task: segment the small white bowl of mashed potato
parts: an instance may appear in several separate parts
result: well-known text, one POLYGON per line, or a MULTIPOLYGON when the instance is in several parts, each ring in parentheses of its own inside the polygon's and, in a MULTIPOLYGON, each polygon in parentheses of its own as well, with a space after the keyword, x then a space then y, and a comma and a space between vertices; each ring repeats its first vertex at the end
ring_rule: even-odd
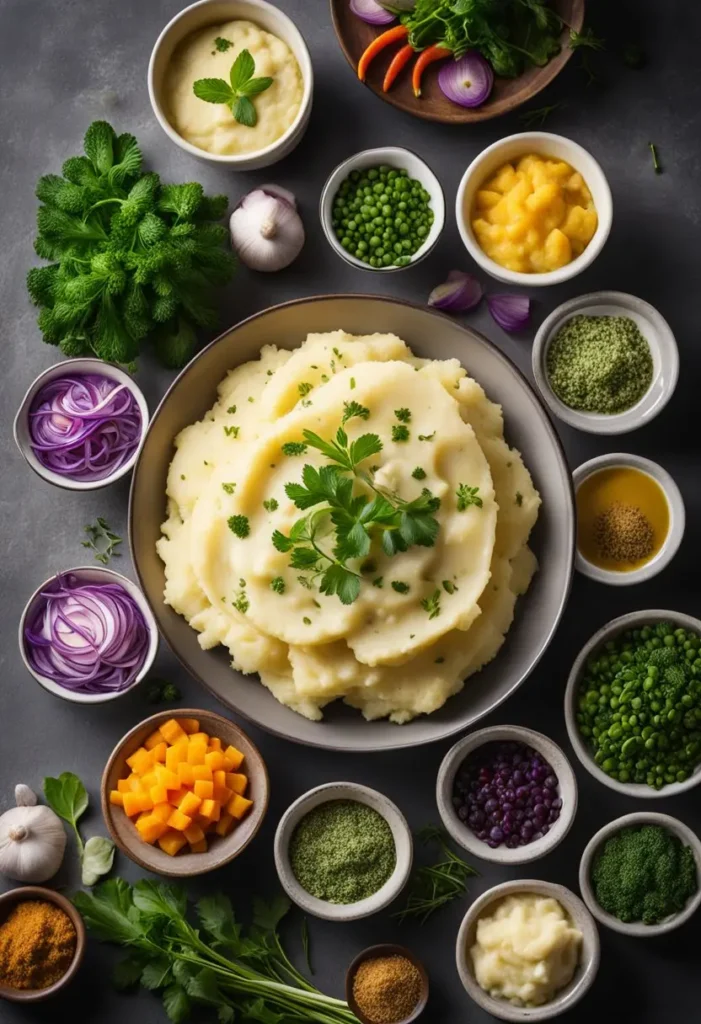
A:
POLYGON ((591 987, 598 971, 600 956, 599 937, 595 921, 583 902, 565 887, 545 881, 528 879, 504 883, 488 890, 472 903, 460 926, 456 948, 457 969, 464 987, 472 999, 487 1012, 498 1019, 514 1022, 549 1020, 571 1009, 591 987))
POLYGON ((148 68, 148 91, 154 114, 169 138, 185 151, 205 161, 242 170, 260 169, 275 163, 287 156, 301 140, 310 118, 313 90, 313 73, 310 55, 302 35, 288 16, 265 0, 200 0, 177 14, 164 28, 154 46, 148 68), (253 60, 252 73, 238 83, 230 102, 207 101, 195 95, 193 84, 204 79, 219 80, 221 88, 230 83, 231 66, 245 49, 253 60), (259 92, 245 87, 253 79, 273 80, 259 92), (239 114, 236 97, 245 96, 246 116, 239 114))
POLYGON ((610 232, 612 221, 612 197, 604 172, 594 157, 578 144, 565 137, 544 132, 525 132, 503 138, 482 151, 467 168, 458 187, 456 202, 456 220, 462 240, 469 254, 484 271, 500 281, 513 285, 536 287, 559 284, 578 275, 590 265, 602 250, 610 232))

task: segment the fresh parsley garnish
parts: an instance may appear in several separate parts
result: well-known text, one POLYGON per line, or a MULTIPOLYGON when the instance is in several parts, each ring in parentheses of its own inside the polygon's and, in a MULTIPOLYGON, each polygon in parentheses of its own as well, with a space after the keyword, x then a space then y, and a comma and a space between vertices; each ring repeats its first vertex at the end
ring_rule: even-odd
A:
POLYGON ((257 113, 251 98, 268 89, 273 83, 273 79, 269 77, 254 78, 255 62, 248 49, 243 49, 231 66, 229 82, 216 78, 207 78, 196 80, 193 84, 194 94, 200 99, 209 103, 226 104, 230 109, 236 121, 248 127, 254 127, 257 123, 257 113))
POLYGON ((517 506, 521 507, 523 503, 523 496, 521 492, 517 491, 515 497, 515 502, 517 506))
POLYGON ((229 529, 239 538, 242 539, 246 538, 250 532, 250 526, 248 518, 243 515, 232 515, 227 521, 229 529))
POLYGON ((433 433, 429 435, 425 435, 419 434, 418 436, 418 440, 421 441, 432 441, 435 436, 435 430, 433 433))
POLYGON ((456 492, 457 504, 457 510, 461 512, 466 510, 473 505, 480 508, 483 507, 483 499, 478 495, 479 487, 470 487, 466 484, 460 483, 456 492))
POLYGON ((382 589, 383 587, 383 577, 378 577, 372 581, 372 585, 378 589, 382 589))
POLYGON ((233 495, 236 487, 236 483, 222 483, 222 488, 227 495, 233 495))
POLYGON ((409 423, 411 420, 411 411, 407 408, 401 408, 394 411, 395 417, 402 423, 409 423))
POLYGON ((227 52, 234 44, 230 40, 220 37, 215 37, 214 44, 216 51, 221 52, 227 52))
MULTIPOLYGON (((464 896, 467 890, 467 879, 479 873, 454 853, 448 845, 448 835, 443 829, 433 826, 426 826, 416 833, 418 839, 423 843, 436 842, 441 849, 442 859, 429 865, 422 865, 415 869, 408 887, 408 896, 404 907, 394 915, 400 922, 409 917, 416 917, 421 924, 434 912, 456 898, 464 896)), ((445 659, 441 657, 434 660, 436 664, 442 663, 445 659)))
POLYGON ((97 517, 94 523, 86 525, 84 529, 88 539, 81 542, 82 546, 93 550, 95 560, 106 566, 112 557, 119 557, 121 553, 115 549, 122 544, 122 539, 112 531, 104 517, 97 517))
POLYGON ((181 692, 177 686, 161 679, 154 678, 150 680, 145 693, 146 702, 150 704, 167 703, 171 703, 181 699, 181 692))
POLYGON ((658 151, 656 146, 653 142, 649 142, 649 148, 651 152, 652 156, 654 172, 657 174, 662 174, 662 166, 659 159, 658 151))
POLYGON ((263 501, 263 506, 267 512, 273 512, 277 510, 279 506, 278 502, 275 498, 271 498, 263 501))
POLYGON ((233 606, 240 614, 245 615, 250 607, 249 600, 244 589, 241 589, 234 601, 232 602, 233 606))
POLYGON ((412 477, 417 480, 421 480, 425 479, 427 474, 423 468, 417 466, 412 472, 412 477))
POLYGON ((273 578, 270 584, 270 588, 277 594, 283 594, 286 588, 284 579, 280 576, 273 578))
POLYGON ((356 381, 354 377, 350 377, 350 389, 352 390, 356 388, 356 381))
POLYGON ((237 439, 240 431, 240 426, 224 426, 224 431, 226 436, 232 436, 237 439))
POLYGON ((591 49, 595 51, 601 51, 605 49, 605 40, 595 35, 594 30, 588 27, 579 32, 570 28, 569 39, 569 45, 571 50, 584 49, 591 49))
POLYGON ((344 402, 344 411, 342 419, 342 425, 354 418, 360 418, 364 420, 368 419, 370 415, 370 410, 366 407, 355 401, 344 402))
POLYGON ((410 590, 410 585, 403 581, 395 580, 391 582, 391 587, 398 593, 403 594, 407 594, 410 590))
POLYGON ((227 408, 227 414, 235 414, 237 410, 237 405, 233 405, 227 408))
POLYGON ((452 581, 448 580, 443 580, 442 585, 447 594, 453 595, 458 589, 452 581))
POLYGON ((305 616, 302 621, 306 625, 311 625, 311 620, 309 617, 305 616))
POLYGON ((440 605, 441 593, 439 589, 437 589, 428 597, 421 600, 421 606, 428 614, 429 619, 435 619, 440 613, 440 605))
POLYGON ((298 391, 299 395, 303 398, 313 390, 313 385, 308 382, 302 382, 298 384, 298 391))
POLYGON ((392 424, 391 437, 394 442, 405 442, 409 440, 410 433, 408 427, 402 424, 392 424))
POLYGON ((305 454, 307 450, 307 445, 302 442, 287 442, 282 445, 282 451, 285 456, 295 456, 305 454))

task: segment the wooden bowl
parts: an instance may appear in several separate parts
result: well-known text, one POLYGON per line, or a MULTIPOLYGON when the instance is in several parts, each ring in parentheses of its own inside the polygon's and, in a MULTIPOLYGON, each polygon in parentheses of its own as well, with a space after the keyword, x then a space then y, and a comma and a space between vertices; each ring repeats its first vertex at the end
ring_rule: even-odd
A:
POLYGON ((50 889, 39 886, 26 886, 13 889, 0 895, 0 926, 4 922, 17 904, 29 900, 43 900, 54 904, 67 914, 74 926, 76 933, 76 947, 72 963, 62 977, 53 984, 43 989, 17 989, 0 985, 0 998, 10 1001, 30 1003, 45 1000, 64 988, 74 977, 80 966, 85 952, 86 930, 82 917, 70 901, 60 894, 50 889))
POLYGON ((410 1015, 397 1024, 410 1024, 418 1019, 423 1012, 427 1004, 429 995, 429 980, 428 975, 422 963, 411 950, 401 945, 395 944, 379 944, 367 948, 358 954, 351 963, 347 971, 345 985, 346 999, 351 1010, 362 1024, 376 1024, 376 1022, 367 1017, 359 1008, 354 996, 353 987, 356 974, 359 967, 366 960, 396 955, 406 957, 418 970, 421 977, 421 996, 415 1008, 410 1015))
POLYGON ((203 874, 221 867, 236 858, 254 838, 265 816, 269 799, 269 779, 263 758, 254 744, 239 727, 219 714, 199 709, 173 709, 152 715, 130 730, 115 747, 104 769, 101 784, 102 812, 109 831, 118 848, 132 860, 148 871, 171 878, 182 878, 203 874), (111 790, 116 789, 118 780, 126 777, 130 771, 126 761, 160 725, 173 718, 195 718, 199 720, 202 730, 221 739, 224 746, 233 745, 245 754, 242 770, 250 777, 247 795, 254 803, 248 815, 225 837, 212 836, 210 849, 203 853, 180 853, 173 857, 162 851, 158 845, 153 846, 141 840, 134 824, 121 808, 110 803, 109 796, 111 790))
MULTIPOLYGON (((365 83, 375 94, 401 110, 426 120, 449 124, 465 124, 483 121, 508 113, 521 106, 545 88, 565 66, 573 53, 567 44, 570 27, 579 32, 584 22, 585 0, 554 0, 553 8, 563 21, 562 48, 544 67, 531 67, 516 79, 495 78, 494 87, 489 99, 479 108, 464 108, 446 99, 438 85, 437 70, 440 64, 427 68, 422 81, 422 94, 419 99, 414 96, 409 68, 404 69, 389 92, 383 93, 382 82, 389 62, 398 46, 389 47, 371 63, 365 83)), ((348 0, 330 0, 332 19, 338 40, 349 63, 355 73, 361 55, 373 39, 388 26, 373 26, 365 23, 351 11, 348 0)))

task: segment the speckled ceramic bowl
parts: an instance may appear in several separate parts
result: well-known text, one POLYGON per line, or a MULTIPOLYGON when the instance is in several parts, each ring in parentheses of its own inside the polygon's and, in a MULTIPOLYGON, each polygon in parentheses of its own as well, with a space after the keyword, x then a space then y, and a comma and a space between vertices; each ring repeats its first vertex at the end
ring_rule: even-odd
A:
POLYGON ((600 960, 600 943, 596 923, 584 903, 567 888, 550 882, 530 879, 507 882, 496 886, 484 893, 472 903, 461 924, 456 945, 456 960, 459 976, 468 995, 485 1011, 498 1019, 518 1024, 550 1020, 568 1011, 583 998, 595 980, 600 960), (493 904, 507 896, 520 893, 534 893, 556 899, 568 913, 572 921, 582 934, 579 964, 572 979, 550 1002, 538 1007, 519 1007, 507 1001, 490 996, 476 981, 469 951, 474 943, 478 920, 493 904))
POLYGON ((402 1018, 397 1024, 412 1024, 421 1016, 427 1005, 429 994, 429 979, 424 965, 412 951, 401 945, 386 943, 369 947, 359 953, 350 964, 346 974, 345 988, 347 1001, 351 1010, 362 1024, 377 1024, 360 1009, 354 993, 354 984, 356 975, 361 965, 369 960, 386 957, 403 957, 410 961, 418 970, 421 981, 421 993, 418 1001, 413 1011, 406 1017, 402 1018))
POLYGON ((373 789, 352 782, 339 782, 322 785, 306 792, 290 806, 281 819, 275 835, 274 846, 275 864, 281 884, 290 898, 305 911, 317 917, 335 921, 351 921, 370 916, 385 908, 399 895, 408 880, 413 860, 413 842, 411 832, 405 818, 397 806, 381 793, 373 789), (307 892, 297 880, 290 861, 289 848, 296 827, 307 814, 323 803, 340 800, 360 802, 377 811, 387 822, 392 832, 396 850, 396 863, 393 873, 378 891, 366 899, 350 904, 334 904, 318 898, 307 892))
POLYGON ((668 815, 650 812, 637 812, 620 817, 607 824, 594 835, 585 848, 580 862, 579 873, 579 887, 587 907, 600 923, 613 930, 632 937, 646 938, 665 934, 681 926, 696 912, 701 904, 701 839, 681 821, 668 815), (693 851, 697 867, 697 879, 699 886, 695 895, 690 898, 682 911, 654 925, 647 925, 640 921, 627 923, 606 912, 597 901, 591 879, 591 871, 595 857, 607 839, 626 827, 640 827, 648 824, 661 826, 678 837, 685 846, 689 846, 693 851))

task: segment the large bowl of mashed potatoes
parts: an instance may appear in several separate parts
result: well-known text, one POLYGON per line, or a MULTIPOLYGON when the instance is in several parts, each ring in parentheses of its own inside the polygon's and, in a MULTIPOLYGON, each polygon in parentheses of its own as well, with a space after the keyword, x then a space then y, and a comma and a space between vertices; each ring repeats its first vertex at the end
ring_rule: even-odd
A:
POLYGON ((506 698, 528 675, 547 646, 563 610, 572 574, 574 523, 570 477, 556 434, 533 391, 512 364, 481 336, 431 311, 393 300, 348 295, 304 300, 269 309, 237 326, 209 346, 181 373, 156 412, 137 465, 131 496, 131 542, 140 581, 166 638, 185 665, 229 707, 275 733, 314 745, 344 749, 392 748, 427 742, 461 731, 506 698))

